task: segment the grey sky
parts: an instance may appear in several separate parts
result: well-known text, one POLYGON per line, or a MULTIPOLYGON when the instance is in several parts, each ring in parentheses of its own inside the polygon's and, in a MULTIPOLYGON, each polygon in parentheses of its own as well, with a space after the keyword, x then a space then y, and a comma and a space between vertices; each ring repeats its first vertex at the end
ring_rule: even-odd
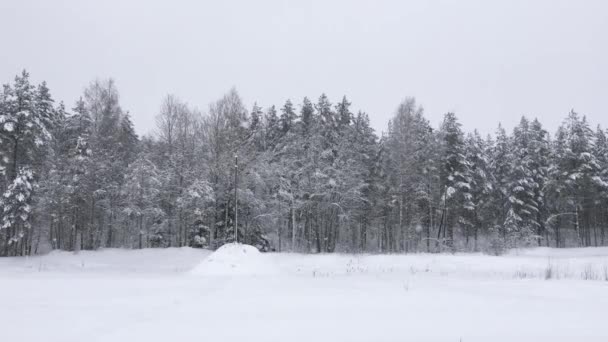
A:
POLYGON ((608 1, 262 1, 56 1, 0 0, 0 25, 2 29, 2 49, 0 53, 0 83, 8 83, 22 68, 27 68, 36 82, 46 79, 56 100, 63 100, 71 107, 86 85, 95 77, 113 77, 117 81, 123 107, 131 112, 138 132, 143 134, 152 128, 162 97, 170 92, 203 110, 232 86, 236 86, 249 107, 256 100, 261 106, 282 105, 287 98, 299 104, 304 95, 316 100, 323 91, 336 103, 345 93, 355 108, 369 112, 374 128, 382 131, 399 102, 406 96, 414 96, 425 108, 427 117, 436 126, 445 112, 454 110, 467 130, 478 128, 484 133, 493 132, 499 120, 509 129, 518 122, 521 115, 538 116, 552 133, 571 108, 587 116, 592 123, 608 127, 608 1))

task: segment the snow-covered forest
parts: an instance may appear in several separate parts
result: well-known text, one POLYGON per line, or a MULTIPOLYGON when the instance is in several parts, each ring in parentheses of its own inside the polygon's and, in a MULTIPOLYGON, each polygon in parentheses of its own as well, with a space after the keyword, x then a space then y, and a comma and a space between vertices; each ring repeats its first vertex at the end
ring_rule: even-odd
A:
POLYGON ((367 113, 353 110, 349 98, 329 99, 323 94, 311 99, 295 93, 293 99, 272 105, 244 104, 235 88, 201 111, 171 94, 160 100, 159 112, 148 114, 157 121, 152 135, 138 138, 127 109, 121 107, 118 85, 110 79, 92 81, 72 104, 56 103, 47 83, 32 84, 25 70, 0 92, 0 256, 33 255, 50 249, 71 250, 93 250, 106 247, 142 248, 180 246, 215 248, 234 239, 236 226, 239 240, 266 251, 333 252, 395 252, 482 251, 500 253, 507 248, 522 246, 574 247, 607 245, 608 214, 608 144, 605 131, 574 111, 562 113, 562 124, 556 132, 547 132, 540 121, 525 117, 509 133, 498 124, 494 135, 484 137, 471 127, 461 127, 456 113, 446 113, 440 127, 434 127, 424 116, 423 106, 410 97, 399 103, 385 133, 373 132, 367 113))

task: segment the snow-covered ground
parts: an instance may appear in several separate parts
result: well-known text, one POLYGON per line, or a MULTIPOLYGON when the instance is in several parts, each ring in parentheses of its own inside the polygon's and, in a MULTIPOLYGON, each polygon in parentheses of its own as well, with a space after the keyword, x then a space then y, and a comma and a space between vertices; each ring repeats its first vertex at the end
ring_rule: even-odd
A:
POLYGON ((500 257, 477 254, 447 255, 330 255, 262 254, 245 246, 227 246, 215 252, 185 248, 124 251, 112 249, 95 252, 55 252, 45 256, 0 259, 0 341, 258 341, 512 341, 608 341, 608 248, 518 250, 500 257))

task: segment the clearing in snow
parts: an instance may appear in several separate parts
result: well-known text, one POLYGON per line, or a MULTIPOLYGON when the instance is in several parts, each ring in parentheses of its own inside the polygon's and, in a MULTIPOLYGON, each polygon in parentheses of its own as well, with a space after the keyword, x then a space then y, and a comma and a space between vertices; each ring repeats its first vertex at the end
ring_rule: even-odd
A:
POLYGON ((95 252, 83 251, 77 254, 62 252, 27 258, 0 258, 0 324, 2 341, 240 341, 475 341, 482 342, 519 341, 608 341, 608 331, 605 324, 608 310, 608 248, 518 250, 499 257, 478 254, 350 255, 333 254, 311 255, 280 253, 264 254, 247 245, 227 245, 214 253, 191 248, 128 250, 107 249, 95 252))

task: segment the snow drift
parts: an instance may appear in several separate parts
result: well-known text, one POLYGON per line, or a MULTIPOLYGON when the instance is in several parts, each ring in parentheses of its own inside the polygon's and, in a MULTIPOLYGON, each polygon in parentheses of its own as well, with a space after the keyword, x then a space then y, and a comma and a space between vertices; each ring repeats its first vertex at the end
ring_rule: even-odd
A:
POLYGON ((194 275, 215 276, 247 275, 248 276, 276 274, 277 270, 274 260, 267 255, 263 254, 255 247, 249 245, 234 243, 230 243, 222 246, 217 250, 202 261, 199 265, 192 269, 190 273, 194 275))

